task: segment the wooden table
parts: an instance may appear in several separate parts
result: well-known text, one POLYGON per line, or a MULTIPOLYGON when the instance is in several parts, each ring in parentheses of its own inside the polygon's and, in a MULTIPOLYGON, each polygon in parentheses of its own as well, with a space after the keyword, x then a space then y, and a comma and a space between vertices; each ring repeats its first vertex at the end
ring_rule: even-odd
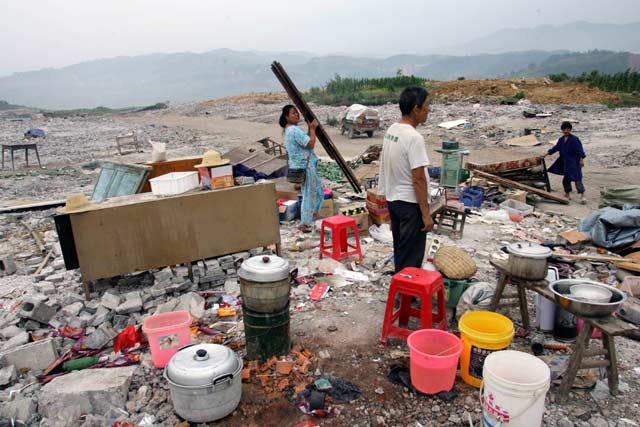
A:
POLYGON ((67 269, 80 268, 87 299, 90 295, 89 282, 136 271, 141 271, 216 257, 274 244, 280 252, 280 236, 275 185, 270 183, 238 187, 212 191, 198 191, 170 197, 158 197, 150 193, 113 198, 99 205, 97 209, 84 212, 56 216, 56 225, 67 269))
POLYGON ((14 159, 14 152, 20 150, 24 150, 25 154, 26 164, 27 168, 29 166, 28 159, 28 150, 32 148, 35 152, 38 162, 38 166, 42 167, 41 165, 36 143, 28 143, 30 144, 22 143, 18 143, 16 144, 2 144, 2 169, 4 169, 5 150, 10 152, 11 158, 12 170, 15 170, 14 159))
MULTIPOLYGON (((559 402, 565 402, 577 374, 578 370, 600 367, 606 367, 609 387, 611 395, 617 395, 619 382, 614 337, 623 335, 638 328, 612 316, 597 318, 584 317, 573 313, 583 321, 583 326, 573 346, 568 368, 563 378, 559 391, 559 402), (589 344, 595 327, 602 332, 602 349, 589 349, 589 344), (603 359, 582 359, 603 356, 603 359)), ((510 274, 506 261, 491 261, 492 265, 500 272, 500 276, 495 294, 488 310, 494 311, 499 307, 519 307, 523 326, 527 331, 530 327, 530 322, 526 296, 526 290, 531 290, 555 302, 554 296, 546 280, 533 281, 517 278, 510 274), (502 294, 508 281, 517 286, 517 293, 506 295, 502 294), (512 299, 508 302, 500 302, 505 299, 512 299)))

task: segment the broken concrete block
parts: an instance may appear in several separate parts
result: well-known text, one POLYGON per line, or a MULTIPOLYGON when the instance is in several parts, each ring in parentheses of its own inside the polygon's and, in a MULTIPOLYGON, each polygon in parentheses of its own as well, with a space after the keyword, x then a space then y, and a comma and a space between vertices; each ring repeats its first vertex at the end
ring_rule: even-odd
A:
POLYGON ((103 295, 101 299, 101 304, 105 307, 111 310, 115 310, 120 304, 122 299, 119 294, 112 290, 107 290, 103 295))
POLYGON ((0 258, 0 276, 5 276, 9 275, 14 274, 17 270, 13 256, 9 255, 2 255, 0 258))
POLYGON ((40 323, 33 320, 27 320, 24 325, 24 329, 28 331, 35 331, 39 329, 40 329, 41 325, 40 323))
POLYGON ((60 283, 64 281, 65 277, 64 271, 60 273, 57 273, 50 275, 45 278, 45 280, 54 283, 60 283))
POLYGON ((16 366, 11 365, 0 369, 0 386, 5 386, 12 383, 16 380, 17 376, 17 371, 15 367, 16 366))
POLYGON ((84 310, 85 311, 91 314, 95 314, 97 311, 101 306, 100 302, 96 300, 92 300, 85 303, 84 310))
POLYGON ((120 315, 117 315, 113 316, 113 327, 117 330, 121 330, 125 328, 128 324, 129 320, 129 316, 120 315))
POLYGON ((116 313, 121 315, 136 312, 141 310, 143 305, 142 300, 139 295, 131 295, 131 297, 126 299, 115 309, 116 313))
POLYGON ((224 289, 225 293, 231 296, 236 297, 240 296, 241 292, 241 288, 240 285, 236 279, 233 279, 225 281, 224 285, 224 289))
POLYGON ((23 345, 29 342, 29 334, 23 330, 17 335, 5 342, 2 347, 2 351, 10 350, 23 345))
POLYGON ((179 302, 174 310, 177 311, 188 311, 194 319, 199 319, 204 316, 205 312, 205 299, 201 296, 193 291, 189 293, 181 296, 179 302))
POLYGON ((45 295, 52 295, 56 293, 56 289, 55 285, 51 282, 46 281, 42 281, 35 284, 34 285, 34 289, 40 293, 44 294, 45 295))
POLYGON ((85 328, 92 325, 95 318, 95 316, 94 315, 84 311, 79 314, 78 319, 80 319, 82 326, 80 327, 85 328))
POLYGON ((75 293, 71 293, 71 294, 64 295, 66 296, 62 299, 62 305, 65 306, 80 302, 84 304, 85 300, 84 296, 75 293))
POLYGON ((13 365, 18 369, 43 370, 52 364, 58 357, 52 338, 48 338, 43 340, 33 342, 8 350, 3 350, 0 354, 0 358, 5 366, 13 365))
POLYGON ((20 396, 11 401, 5 402, 0 405, 0 417, 19 420, 25 423, 36 413, 37 409, 36 401, 30 397, 22 397, 20 396))
POLYGON ((77 316, 84 307, 84 304, 81 302, 77 302, 66 306, 62 308, 62 314, 67 317, 73 317, 77 316))
POLYGON ((184 291, 190 288, 193 284, 191 281, 184 281, 186 282, 176 283, 171 285, 166 288, 166 292, 169 293, 175 293, 184 291))
POLYGON ((174 311, 179 301, 176 299, 172 299, 174 300, 170 300, 165 303, 159 305, 156 309, 155 314, 167 313, 168 312, 174 311))
POLYGON ((1 337, 6 340, 10 339, 25 331, 23 329, 15 325, 10 325, 0 330, 0 337, 1 337))
POLYGON ((128 392, 133 374, 138 366, 126 366, 128 367, 90 369, 78 371, 56 378, 42 388, 39 401, 39 412, 43 417, 54 418, 57 413, 64 412, 68 407, 79 406, 82 413, 101 415, 105 415, 112 407, 123 408, 127 402, 128 392))
POLYGON ((31 319, 41 323, 46 324, 56 315, 56 309, 44 303, 44 301, 35 294, 24 299, 22 306, 18 314, 21 318, 31 319))
POLYGON ((86 337, 84 343, 88 348, 96 350, 102 349, 106 345, 116 337, 118 333, 110 324, 106 323, 102 325, 92 333, 86 337))
POLYGON ((103 323, 111 319, 112 315, 110 310, 103 306, 99 306, 95 313, 94 314, 94 318, 92 324, 92 326, 99 326, 103 323))

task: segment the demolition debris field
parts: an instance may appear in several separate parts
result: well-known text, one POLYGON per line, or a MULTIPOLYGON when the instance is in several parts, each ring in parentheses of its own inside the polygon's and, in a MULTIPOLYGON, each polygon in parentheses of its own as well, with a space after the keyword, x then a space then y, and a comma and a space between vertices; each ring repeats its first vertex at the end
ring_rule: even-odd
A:
MULTIPOLYGON (((613 95, 572 83, 550 85, 543 81, 438 82, 433 84, 434 100, 428 122, 417 130, 425 136, 432 165, 440 165, 440 154, 434 151, 443 141, 454 139, 470 151, 469 162, 491 163, 543 154, 558 139, 560 122, 570 119, 588 154, 584 171, 588 205, 539 203, 539 216, 528 217, 518 225, 469 221, 462 240, 441 239, 468 251, 479 266, 478 280, 495 283, 496 276, 488 261, 507 242, 523 234, 541 240, 554 239, 557 233, 574 227, 578 219, 597 209, 600 188, 626 184, 640 171, 640 108, 610 109, 603 105, 613 95), (529 147, 509 147, 504 141, 523 135, 524 128, 533 129, 541 145, 529 147), (517 91, 525 91, 527 101, 516 105, 498 105, 496 98, 513 96, 517 91), (471 125, 449 130, 438 127, 439 122, 466 119, 471 125), (525 119, 523 111, 550 113, 548 117, 525 119)), ((82 192, 90 195, 98 175, 100 159, 137 164, 151 159, 151 147, 145 140, 167 142, 168 158, 202 155, 207 149, 226 150, 266 137, 282 142, 282 132, 276 123, 282 106, 289 101, 283 93, 245 95, 198 103, 174 105, 166 109, 136 113, 48 117, 29 109, 0 111, 0 141, 17 142, 29 127, 46 129, 47 139, 37 141, 44 169, 25 168, 22 154, 16 153, 16 172, 10 170, 10 161, 0 173, 0 207, 41 200, 64 199, 67 194, 82 192), (134 130, 143 141, 143 152, 117 156, 115 136, 134 130)), ((360 399, 340 407, 341 415, 318 422, 323 426, 349 427, 416 426, 468 426, 467 413, 478 426, 480 414, 477 390, 457 380, 455 391, 459 394, 453 402, 413 394, 386 380, 391 366, 408 363, 407 353, 399 346, 382 347, 378 345, 389 277, 381 274, 380 262, 390 255, 390 245, 365 241, 363 271, 371 276, 369 281, 335 285, 332 293, 320 302, 310 302, 304 287, 294 289, 292 302, 297 308, 291 314, 291 337, 297 348, 313 355, 314 366, 325 374, 342 377, 358 385, 364 394, 360 399)), ((127 278, 122 290, 112 295, 106 292, 92 303, 83 302, 78 272, 65 272, 59 253, 36 284, 29 273, 0 277, 0 302, 4 308, 14 307, 35 289, 56 301, 61 309, 56 318, 65 319, 78 311, 94 316, 92 325, 100 326, 98 315, 108 316, 104 305, 113 297, 122 305, 130 299, 148 304, 149 283, 169 283, 164 304, 189 305, 198 299, 192 291, 179 288, 186 268, 141 273, 127 278)), ((567 405, 556 404, 554 392, 547 398, 544 427, 608 427, 633 425, 619 419, 640 420, 637 392, 640 386, 640 343, 619 337, 616 341, 623 393, 614 399, 602 390, 573 392, 567 405)), ((263 385, 258 382, 245 385, 242 403, 232 417, 210 425, 236 427, 294 426, 304 416, 279 389, 280 381, 263 385)), ((120 387, 112 393, 127 402, 125 408, 132 414, 154 414, 158 425, 175 426, 177 422, 161 370, 153 368, 148 357, 143 357, 142 366, 126 380, 132 383, 127 392, 120 387)), ((57 240, 51 210, 28 213, 19 219, 14 215, 0 215, 0 253, 14 253, 21 272, 32 271, 43 259, 29 232, 19 221, 24 220, 43 235, 47 247, 54 247, 57 240)), ((306 238, 287 225, 281 228, 284 256, 299 268, 301 275, 332 271, 335 265, 318 261, 317 235, 306 238)), ((371 138, 347 139, 335 126, 325 128, 345 158, 355 158, 372 144, 382 144, 383 130, 371 138)), ((9 319, 13 313, 3 309, 2 346, 22 334, 9 319)), ((17 401, 33 412, 42 392, 39 385, 26 389, 17 401)), ((311 106, 323 124, 338 116, 344 107, 311 106)), ((400 118, 397 105, 378 106, 384 128, 400 118)), ((140 320, 142 314, 119 311, 119 326, 140 320)), ((529 339, 515 338, 513 348, 529 352, 529 339)), ((61 335, 53 341, 61 348, 69 348, 75 341, 61 335)), ((229 268, 222 272, 223 261, 211 262, 225 282, 229 268)), ((18 389, 35 379, 27 373, 13 386, 18 389)), ((85 426, 100 425, 104 418, 87 416, 85 426)), ((558 195, 561 189, 560 177, 552 177, 552 186, 558 195)), ((37 409, 40 414, 55 413, 55 407, 37 409)), ((518 320, 515 310, 509 316, 518 320)))

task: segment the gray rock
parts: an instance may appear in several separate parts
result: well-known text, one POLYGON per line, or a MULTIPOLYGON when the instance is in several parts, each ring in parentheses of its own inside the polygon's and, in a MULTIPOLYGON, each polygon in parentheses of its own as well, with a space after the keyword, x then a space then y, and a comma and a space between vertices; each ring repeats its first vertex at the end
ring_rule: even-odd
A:
POLYGON ((41 415, 48 418, 53 418, 58 413, 64 411, 69 407, 79 406, 83 413, 101 415, 106 414, 112 407, 123 408, 127 401, 128 392, 132 377, 138 366, 126 366, 128 367, 91 369, 78 371, 56 378, 42 388, 40 397, 38 410, 41 415))
POLYGON ((241 294, 241 289, 240 285, 237 280, 233 279, 229 280, 226 280, 224 285, 224 289, 225 293, 231 296, 236 297, 240 296, 241 294))
POLYGON ((29 334, 24 330, 6 342, 5 342, 2 348, 2 351, 5 351, 13 349, 23 345, 29 342, 29 334))
POLYGON ((62 312, 64 316, 70 317, 74 317, 77 316, 84 307, 84 304, 81 302, 76 302, 74 303, 66 306, 62 308, 62 312))
POLYGON ((89 313, 91 314, 95 314, 101 306, 100 302, 96 300, 91 300, 85 303, 85 305, 84 310, 89 313))
POLYGON ((47 281, 42 281, 35 284, 34 285, 34 289, 35 289, 39 292, 45 295, 52 295, 56 293, 56 289, 55 285, 51 282, 47 281))
POLYGON ((173 273, 170 268, 166 268, 154 274, 155 279, 156 283, 169 281, 173 278, 173 273))
POLYGON ((191 281, 184 281, 186 282, 176 283, 172 284, 166 288, 166 292, 169 293, 175 293, 184 291, 190 288, 193 284, 191 281))
POLYGON ((564 418, 559 419, 557 423, 557 427, 574 427, 574 424, 566 417, 562 417, 564 418))
POLYGON ((175 311, 188 311, 195 319, 199 319, 203 317, 205 313, 205 299, 201 296, 195 292, 191 292, 182 296, 181 295, 179 302, 175 308, 175 311))
POLYGON ((105 307, 111 310, 115 310, 120 304, 122 300, 120 295, 114 292, 108 291, 103 294, 101 300, 101 304, 105 307))
POLYGON ((96 327, 109 320, 113 317, 110 310, 103 306, 99 306, 97 310, 94 315, 94 319, 91 325, 96 327))
POLYGON ((13 400, 0 404, 0 416, 6 418, 19 420, 26 423, 36 412, 38 407, 36 401, 30 397, 23 397, 19 396, 13 400))
POLYGON ((58 357, 52 337, 43 340, 32 342, 0 353, 0 358, 5 366, 13 365, 18 369, 43 370, 50 366, 58 357))
POLYGON ((128 324, 129 320, 129 316, 119 315, 115 315, 113 318, 113 327, 117 330, 121 330, 125 328, 128 324))
POLYGON ((84 304, 85 300, 84 296, 75 293, 71 293, 64 296, 62 303, 63 306, 71 305, 79 302, 84 304))
POLYGON ((140 311, 142 308, 143 303, 139 295, 137 296, 133 296, 127 299, 116 308, 115 311, 119 315, 128 314, 140 311))
POLYGON ((25 322, 24 326, 25 330, 30 331, 35 331, 39 329, 40 329, 41 325, 40 323, 33 320, 29 320, 25 322))
POLYGON ((106 323, 95 330, 92 334, 88 335, 84 342, 87 347, 91 349, 97 350, 101 349, 118 335, 118 333, 110 324, 106 323))
POLYGON ((5 386, 12 383, 16 380, 17 376, 17 371, 14 365, 10 365, 1 369, 0 370, 0 386, 5 386))
POLYGON ((62 273, 57 273, 50 275, 45 278, 45 280, 54 283, 60 283, 64 281, 65 276, 64 272, 60 272, 62 273))
POLYGON ((157 284, 149 288, 150 293, 152 297, 157 298, 166 294, 166 286, 170 285, 170 282, 167 282, 165 286, 161 287, 157 284))
POLYGON ((0 276, 6 276, 14 274, 17 270, 13 256, 9 254, 4 255, 0 256, 0 276))
POLYGON ((14 337, 23 332, 24 332, 24 330, 15 325, 10 325, 0 330, 0 337, 1 337, 6 340, 10 339, 14 337))
POLYGON ((162 304, 157 307, 154 314, 159 314, 174 311, 179 301, 176 299, 172 299, 162 304))

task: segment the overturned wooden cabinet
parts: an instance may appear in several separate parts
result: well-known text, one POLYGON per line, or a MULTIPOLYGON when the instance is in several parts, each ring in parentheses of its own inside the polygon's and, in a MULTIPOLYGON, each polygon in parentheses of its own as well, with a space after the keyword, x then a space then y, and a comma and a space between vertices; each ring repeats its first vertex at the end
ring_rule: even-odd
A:
POLYGON ((85 286, 85 292, 89 295, 89 282, 136 271, 141 271, 220 256, 274 244, 279 252, 280 238, 275 184, 269 183, 211 191, 201 191, 163 198, 146 193, 123 197, 113 198, 88 211, 56 216, 56 225, 60 239, 67 269, 80 268, 85 286))

